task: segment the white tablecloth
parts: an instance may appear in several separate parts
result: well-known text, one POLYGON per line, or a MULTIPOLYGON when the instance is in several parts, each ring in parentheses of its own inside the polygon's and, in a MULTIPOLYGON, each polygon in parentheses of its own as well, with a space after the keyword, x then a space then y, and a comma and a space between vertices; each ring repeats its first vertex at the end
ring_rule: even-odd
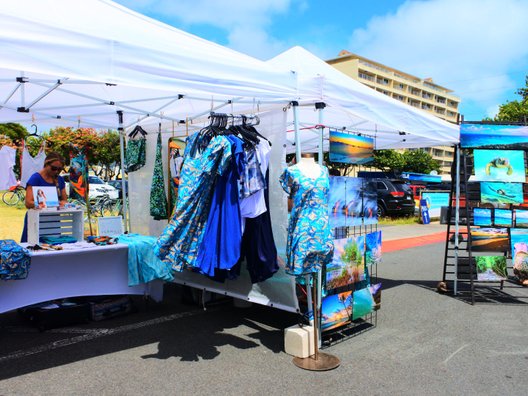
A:
POLYGON ((0 281, 0 314, 17 308, 36 303, 56 299, 77 296, 129 294, 138 295, 149 294, 155 301, 160 301, 163 297, 163 282, 157 281, 132 287, 128 287, 128 270, 127 257, 128 247, 123 244, 118 244, 74 250, 48 251, 38 251, 32 252, 31 266, 28 278, 21 280, 0 281))

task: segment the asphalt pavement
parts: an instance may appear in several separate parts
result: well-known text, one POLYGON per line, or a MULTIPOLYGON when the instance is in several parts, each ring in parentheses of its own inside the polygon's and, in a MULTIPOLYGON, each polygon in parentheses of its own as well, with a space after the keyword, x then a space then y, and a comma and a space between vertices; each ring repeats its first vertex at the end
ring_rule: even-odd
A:
MULTIPOLYGON (((283 329, 298 322, 298 315, 256 305, 246 308, 237 308, 230 301, 218 300, 205 308, 182 302, 182 288, 176 285, 167 285, 163 303, 155 304, 136 299, 139 312, 108 320, 52 330, 41 333, 26 324, 13 312, 0 315, 0 395, 144 395, 204 395, 208 394, 245 395, 341 395, 369 394, 442 395, 451 394, 480 395, 526 395, 528 386, 528 290, 507 282, 504 290, 483 288, 483 296, 515 294, 515 299, 483 299, 473 306, 464 297, 437 293, 435 287, 442 274, 444 242, 429 242, 421 246, 403 247, 384 254, 377 275, 383 286, 381 307, 375 325, 362 332, 352 332, 338 342, 332 343, 323 350, 341 359, 341 365, 335 370, 323 372, 305 371, 292 364, 292 357, 284 353, 283 329)), ((445 231, 445 227, 439 225, 383 226, 384 241, 412 239, 445 231)))

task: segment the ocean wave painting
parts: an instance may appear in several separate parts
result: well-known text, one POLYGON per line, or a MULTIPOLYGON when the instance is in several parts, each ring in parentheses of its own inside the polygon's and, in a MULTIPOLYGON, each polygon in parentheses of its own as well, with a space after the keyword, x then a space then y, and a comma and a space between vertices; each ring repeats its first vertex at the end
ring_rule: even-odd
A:
POLYGON ((528 149, 528 126, 498 125, 487 125, 461 124, 460 129, 460 142, 462 148, 475 148, 479 147, 500 148, 507 148, 528 149))
POLYGON ((373 224, 377 223, 377 190, 370 191, 365 189, 366 183, 363 178, 343 177, 340 176, 336 177, 330 177, 329 204, 329 219, 331 228, 350 226, 359 226, 363 224, 373 224))
POLYGON ((492 210, 487 208, 475 208, 473 209, 474 221, 474 225, 477 226, 491 226, 492 224, 492 210))
POLYGON ((515 209, 515 227, 518 228, 528 228, 528 210, 515 209))
POLYGON ((523 183, 526 181, 525 168, 525 152, 521 150, 475 150, 473 151, 474 155, 475 181, 482 181, 518 182, 523 183))
POLYGON ((498 227, 512 227, 513 225, 513 213, 511 210, 507 209, 495 209, 494 212, 494 225, 498 227))
POLYGON ((523 187, 523 183, 513 183, 491 182, 481 182, 481 200, 483 203, 500 204, 521 204, 524 202, 523 187))
POLYGON ((508 228, 492 228, 486 227, 482 228, 472 227, 470 229, 472 251, 499 251, 503 252, 508 250, 509 246, 508 228))
POLYGON ((373 160, 374 139, 369 137, 344 132, 334 131, 331 130, 329 134, 329 158, 331 162, 336 162, 354 164, 362 164, 367 163, 373 160))

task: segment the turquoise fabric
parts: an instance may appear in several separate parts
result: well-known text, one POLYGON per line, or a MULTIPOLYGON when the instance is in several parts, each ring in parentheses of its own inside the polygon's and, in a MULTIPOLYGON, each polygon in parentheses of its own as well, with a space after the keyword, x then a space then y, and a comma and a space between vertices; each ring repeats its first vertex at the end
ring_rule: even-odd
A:
POLYGON ((156 237, 139 235, 140 234, 123 234, 118 237, 119 242, 128 245, 128 286, 134 286, 143 283, 149 282, 156 279, 160 279, 166 281, 173 281, 173 276, 170 267, 161 261, 154 253, 153 247, 156 242, 156 237))
POLYGON ((159 237, 155 246, 155 254, 166 263, 171 265, 173 270, 180 271, 187 267, 195 267, 198 250, 202 243, 204 232, 211 206, 217 175, 222 175, 227 169, 231 159, 231 146, 227 138, 221 135, 215 137, 207 144, 202 152, 196 149, 195 145, 203 145, 198 133, 189 137, 185 151, 178 194, 178 201, 171 220, 159 237))
POLYGON ((324 265, 332 261, 334 247, 328 215, 329 174, 327 167, 321 167, 321 174, 316 179, 305 176, 296 165, 285 169, 280 178, 280 182, 283 188, 293 200, 293 208, 290 216, 286 251, 287 257, 286 272, 296 276, 318 271, 324 265))
POLYGON ((30 255, 29 251, 18 244, 13 240, 0 240, 0 280, 7 280, 24 279, 28 277, 31 261, 30 255))
POLYGON ((165 191, 164 177, 163 174, 162 151, 161 133, 158 133, 156 151, 155 165, 154 166, 151 190, 150 195, 150 215, 156 220, 168 219, 167 199, 165 191))

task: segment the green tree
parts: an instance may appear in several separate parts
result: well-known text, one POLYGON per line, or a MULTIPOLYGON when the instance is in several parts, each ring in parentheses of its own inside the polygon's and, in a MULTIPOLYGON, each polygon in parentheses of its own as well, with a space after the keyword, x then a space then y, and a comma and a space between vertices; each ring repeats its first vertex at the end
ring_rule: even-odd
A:
POLYGON ((0 134, 8 137, 16 144, 20 144, 23 139, 29 134, 26 128, 20 124, 16 123, 5 123, 0 125, 0 134))
POLYGON ((528 118, 528 75, 525 78, 525 87, 518 89, 515 93, 521 96, 523 98, 521 100, 507 101, 506 103, 499 106, 499 111, 493 120, 499 122, 525 122, 528 118))
POLYGON ((432 171, 440 171, 440 165, 438 161, 433 159, 427 152, 421 149, 416 150, 409 150, 404 152, 403 155, 404 163, 405 163, 403 171, 407 172, 422 173, 428 174, 432 171))
POLYGON ((372 162, 372 166, 384 172, 393 172, 391 171, 399 172, 405 170, 405 160, 403 154, 398 152, 394 150, 379 150, 374 152, 374 161, 372 162))

